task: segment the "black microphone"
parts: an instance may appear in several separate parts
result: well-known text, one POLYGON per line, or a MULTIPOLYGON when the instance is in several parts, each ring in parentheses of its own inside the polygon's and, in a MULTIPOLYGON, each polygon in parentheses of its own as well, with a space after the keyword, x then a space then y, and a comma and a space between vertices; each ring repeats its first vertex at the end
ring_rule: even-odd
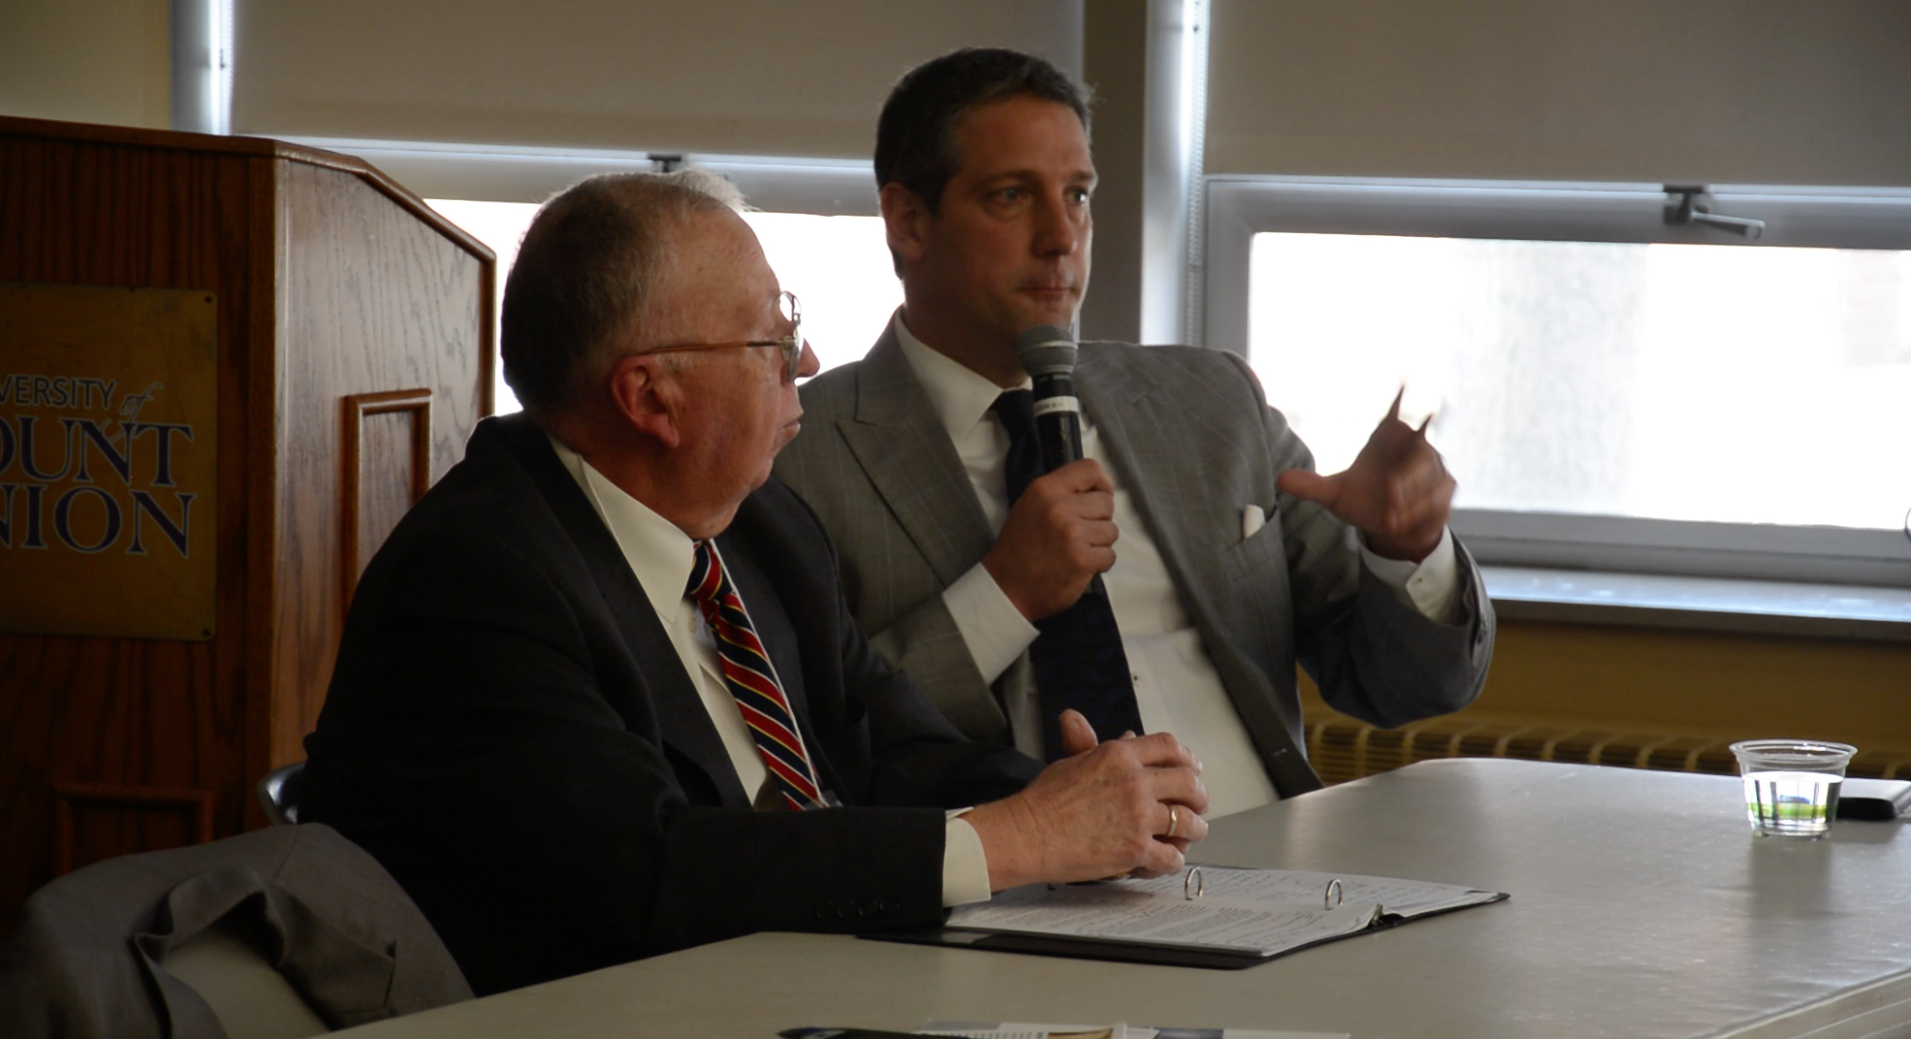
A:
POLYGON ((1033 381, 1033 406, 1044 473, 1082 458, 1080 405, 1072 383, 1079 348, 1070 333, 1055 325, 1040 325, 1028 329, 1017 338, 1020 361, 1033 381))
MULTIPOLYGON (((1019 357, 1033 384, 1033 408, 1044 473, 1083 458, 1080 403, 1075 393, 1073 375, 1079 350, 1073 336, 1065 329, 1052 325, 1038 325, 1027 330, 1018 337, 1019 357)), ((1091 597, 1104 597, 1106 593, 1101 574, 1095 574, 1084 594, 1091 597)))

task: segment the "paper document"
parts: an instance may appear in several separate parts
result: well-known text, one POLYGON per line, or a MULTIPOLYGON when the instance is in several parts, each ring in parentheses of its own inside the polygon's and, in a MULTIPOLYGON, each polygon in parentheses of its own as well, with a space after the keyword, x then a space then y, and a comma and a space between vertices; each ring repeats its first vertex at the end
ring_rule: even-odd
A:
POLYGON ((1094 1026, 1008 1022, 991 1024, 960 1022, 932 1022, 918 1030, 919 1034, 960 1037, 967 1039, 1351 1039, 1348 1033, 1301 1032, 1227 1028, 1160 1028, 1118 1024, 1094 1026))
POLYGON ((1236 952, 1264 958, 1407 919, 1502 899, 1506 895, 1462 886, 1358 875, 1203 866, 1169 877, 1078 885, 1031 885, 1000 893, 989 902, 957 907, 946 926, 953 929, 1236 952))

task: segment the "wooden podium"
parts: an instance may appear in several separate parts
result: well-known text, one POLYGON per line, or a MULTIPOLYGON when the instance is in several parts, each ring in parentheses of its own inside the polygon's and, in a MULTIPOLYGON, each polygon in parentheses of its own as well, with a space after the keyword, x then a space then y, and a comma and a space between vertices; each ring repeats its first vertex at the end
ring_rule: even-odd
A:
POLYGON ((267 770, 305 757, 301 746, 323 703, 351 590, 362 567, 410 504, 459 457, 475 423, 492 409, 494 255, 375 169, 351 158, 263 139, 148 131, 0 117, 0 934, 10 931, 22 899, 50 877, 104 857, 224 837, 265 823, 252 786, 267 770))

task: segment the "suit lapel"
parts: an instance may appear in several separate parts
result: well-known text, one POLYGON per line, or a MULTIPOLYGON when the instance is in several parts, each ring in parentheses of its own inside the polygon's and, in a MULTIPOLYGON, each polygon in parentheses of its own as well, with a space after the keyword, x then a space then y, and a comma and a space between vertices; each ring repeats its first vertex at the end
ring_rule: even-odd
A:
POLYGON ((1170 403, 1124 363, 1121 352, 1083 343, 1077 370, 1077 393, 1100 438, 1119 485, 1126 488, 1149 533, 1187 613, 1199 633, 1226 691, 1282 796, 1292 796, 1321 786, 1286 724, 1269 706, 1273 699, 1266 692, 1270 677, 1236 651, 1222 617, 1216 615, 1216 596, 1230 579, 1220 571, 1220 559, 1197 558, 1192 546, 1199 541, 1197 531, 1234 522, 1231 511, 1234 504, 1208 486, 1198 463, 1205 453, 1185 415, 1163 413, 1170 403))
POLYGON ((1206 493, 1198 467, 1199 448, 1186 437, 1185 423, 1157 413, 1150 386, 1120 363, 1120 355, 1087 342, 1081 349, 1076 389, 1090 421, 1094 424, 1119 485, 1126 489, 1148 529, 1177 589, 1213 587, 1213 576, 1196 567, 1186 551, 1189 529, 1209 520, 1212 494, 1206 493))
MULTIPOLYGON (((663 742, 678 755, 704 772, 720 795, 725 807, 750 808, 751 800, 744 791, 719 734, 663 626, 612 535, 549 444, 545 433, 527 419, 506 419, 499 424, 518 427, 509 430, 508 441, 584 559, 595 586, 617 623, 626 647, 640 670, 640 681, 648 689, 663 742)), ((630 704, 610 703, 634 732, 642 728, 630 704)))
POLYGON ((958 455, 901 349, 892 328, 887 330, 857 369, 855 417, 837 422, 844 440, 871 483, 943 585, 951 584, 987 553, 994 540, 958 455))

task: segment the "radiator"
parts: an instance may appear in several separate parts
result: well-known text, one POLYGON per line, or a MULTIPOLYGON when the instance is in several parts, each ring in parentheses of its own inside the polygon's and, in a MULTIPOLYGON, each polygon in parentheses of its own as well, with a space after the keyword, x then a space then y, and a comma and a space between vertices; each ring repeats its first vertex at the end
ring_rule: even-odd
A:
MULTIPOLYGON (((1421 721, 1396 729, 1381 729, 1335 713, 1308 714, 1304 720, 1310 761, 1328 785, 1394 769, 1423 760, 1459 757, 1497 757, 1731 775, 1739 774, 1729 738, 1554 725, 1465 713, 1421 721)), ((1911 751, 1861 747, 1846 773, 1852 777, 1911 778, 1911 751)))

